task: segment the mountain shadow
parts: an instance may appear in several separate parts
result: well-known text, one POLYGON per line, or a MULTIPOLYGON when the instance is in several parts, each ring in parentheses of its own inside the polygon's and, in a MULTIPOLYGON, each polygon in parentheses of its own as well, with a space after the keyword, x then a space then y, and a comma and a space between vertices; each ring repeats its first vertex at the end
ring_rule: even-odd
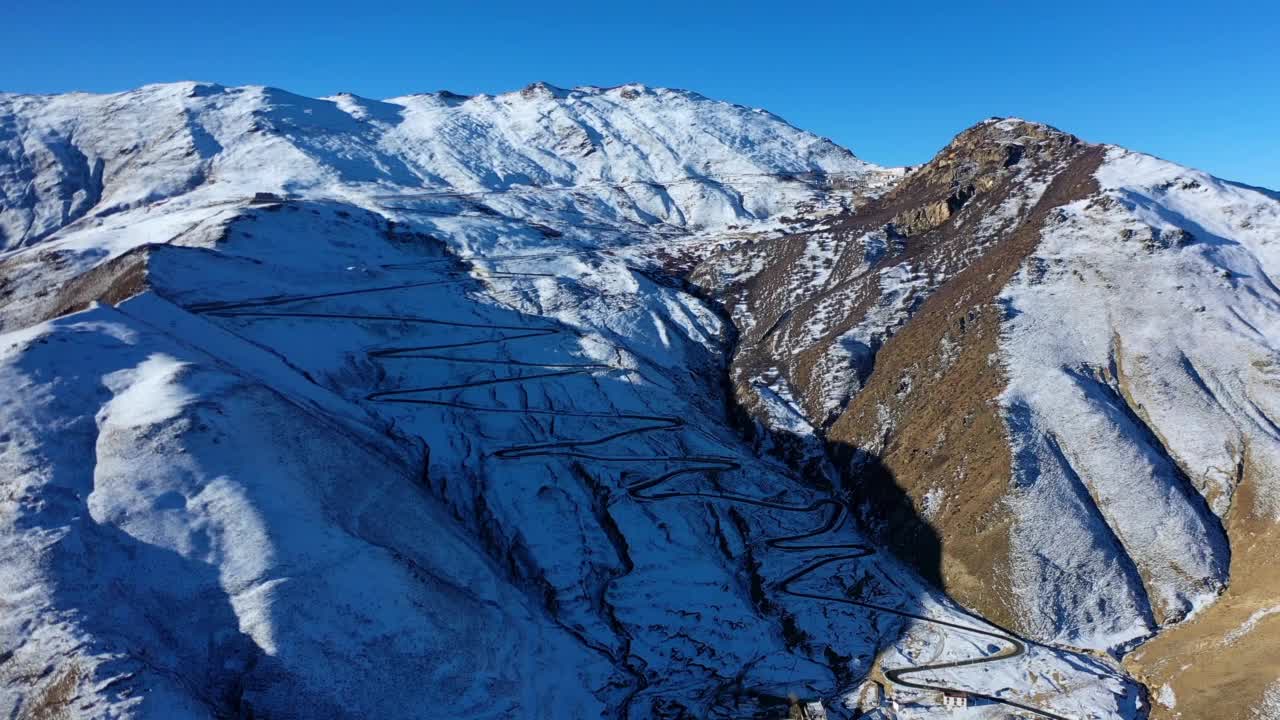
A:
POLYGON ((841 487, 863 530, 898 559, 913 569, 936 589, 946 592, 946 587, 942 572, 942 539, 938 532, 918 510, 912 498, 881 459, 855 446, 842 442, 827 442, 828 456, 837 470, 841 487))

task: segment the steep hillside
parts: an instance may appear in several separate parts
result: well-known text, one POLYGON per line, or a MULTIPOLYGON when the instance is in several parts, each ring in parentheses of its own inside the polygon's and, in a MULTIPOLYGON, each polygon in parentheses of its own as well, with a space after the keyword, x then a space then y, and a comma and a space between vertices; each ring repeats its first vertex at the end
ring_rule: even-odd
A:
POLYGON ((1280 436, 1276 374, 1280 333, 1280 204, 1274 196, 1123 149, 1086 143, 1049 127, 1016 120, 991 120, 968 130, 888 193, 854 212, 782 239, 735 247, 703 261, 692 277, 727 303, 743 337, 732 371, 738 401, 771 433, 774 450, 822 475, 840 477, 881 540, 971 608, 1030 636, 1070 646, 1124 652, 1159 632, 1158 639, 1133 656, 1133 667, 1183 703, 1159 707, 1156 714, 1232 701, 1234 717, 1247 717, 1274 677, 1275 661, 1242 667, 1232 649, 1275 646, 1265 598, 1277 591, 1258 571, 1280 521, 1280 436))

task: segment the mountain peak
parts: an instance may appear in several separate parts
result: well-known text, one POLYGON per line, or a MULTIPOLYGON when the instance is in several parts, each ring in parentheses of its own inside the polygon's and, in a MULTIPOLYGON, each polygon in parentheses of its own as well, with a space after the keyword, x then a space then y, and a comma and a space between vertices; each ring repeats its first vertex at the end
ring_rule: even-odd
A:
POLYGON ((526 98, 533 98, 537 97, 561 99, 565 98, 569 95, 569 91, 563 88, 558 87, 543 81, 536 81, 526 86, 517 92, 520 96, 526 98))

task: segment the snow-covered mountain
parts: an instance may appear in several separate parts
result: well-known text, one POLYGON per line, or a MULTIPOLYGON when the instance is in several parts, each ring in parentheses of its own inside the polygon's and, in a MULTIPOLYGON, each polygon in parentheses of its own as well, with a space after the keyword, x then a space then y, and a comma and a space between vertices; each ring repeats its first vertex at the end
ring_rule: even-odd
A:
POLYGON ((121 95, 0 96, 0 247, 29 245, 91 213, 94 218, 195 193, 205 197, 238 198, 248 189, 266 192, 353 195, 464 193, 481 207, 492 196, 499 212, 513 207, 530 216, 539 210, 604 217, 623 225, 695 227, 768 217, 816 197, 814 185, 875 180, 882 172, 826 139, 802 132, 766 112, 709 100, 693 93, 634 85, 608 89, 582 88, 568 91, 537 83, 517 93, 466 98, 445 92, 376 101, 348 95, 316 100, 265 87, 227 88, 201 83, 150 86, 121 95))
MULTIPOLYGON (((1230 604, 1240 557, 1260 558, 1273 533, 1275 198, 1031 124, 986 123, 913 172, 878 167, 771 114, 680 91, 637 86, 561 89, 538 83, 513 94, 462 97, 447 92, 384 101, 186 83, 148 87, 124 94, 0 97, 0 704, 12 717, 783 717, 793 700, 822 703, 831 717, 937 714, 942 690, 968 693, 968 717, 1137 718, 1146 714, 1146 693, 1105 650, 1123 651, 1165 628, 1141 653, 1230 604), (1170 296, 1147 312, 1124 310, 1154 282, 1170 296), (924 333, 917 364, 892 360, 902 337, 924 333), (1237 529, 1246 520, 1262 549, 1245 556, 1237 529), (1186 472, 1188 462, 1241 468, 1236 475, 1186 472), (918 450, 935 459, 930 473, 902 463, 918 450), (1194 388, 1165 375, 1177 366, 1201 379, 1194 388), (958 545, 995 558, 968 565, 958 545)), ((1129 662, 1184 700, 1169 653, 1129 662)), ((1267 614, 1232 638, 1244 653, 1268 636, 1267 614)), ((1241 585, 1241 604, 1266 595, 1241 585)))
POLYGON ((884 522, 880 536, 970 607, 1037 640, 1122 653, 1153 636, 1182 639, 1176 657, 1143 649, 1130 660, 1155 688, 1165 688, 1187 717, 1247 717, 1278 672, 1276 624, 1259 627, 1251 612, 1268 613, 1279 588, 1260 577, 1280 537, 1280 375, 1280 203, 1275 195, 1121 148, 1089 144, 1047 126, 1015 120, 990 120, 966 132, 891 191, 858 211, 761 247, 736 246, 708 259, 694 274, 726 299, 743 334, 732 372, 740 401, 777 435, 789 458, 814 465, 813 448, 832 450, 870 522, 884 522), (918 552, 922 527, 943 537, 941 557, 918 552), (1234 657, 1272 656, 1245 672, 1234 657), (1230 694, 1234 715, 1214 709, 1230 694), (884 469, 871 474, 859 469, 872 461, 884 469))

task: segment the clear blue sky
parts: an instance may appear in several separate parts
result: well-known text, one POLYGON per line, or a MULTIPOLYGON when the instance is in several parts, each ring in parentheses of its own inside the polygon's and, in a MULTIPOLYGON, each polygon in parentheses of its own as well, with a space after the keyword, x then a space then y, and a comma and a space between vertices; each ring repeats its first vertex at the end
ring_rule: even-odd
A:
POLYGON ((0 31, 0 90, 22 92, 117 91, 152 82, 195 79, 232 84, 266 84, 317 97, 344 90, 375 98, 443 88, 465 93, 507 91, 541 79, 561 86, 643 83, 692 89, 710 96, 767 108, 803 128, 831 137, 870 161, 886 164, 921 163, 966 126, 990 115, 1015 115, 1056 125, 1090 140, 1119 143, 1244 182, 1280 189, 1280 2, 1220 0, 1145 2, 874 2, 593 2, 452 2, 245 0, 179 3, 167 0, 42 0, 9 4, 0 31))

